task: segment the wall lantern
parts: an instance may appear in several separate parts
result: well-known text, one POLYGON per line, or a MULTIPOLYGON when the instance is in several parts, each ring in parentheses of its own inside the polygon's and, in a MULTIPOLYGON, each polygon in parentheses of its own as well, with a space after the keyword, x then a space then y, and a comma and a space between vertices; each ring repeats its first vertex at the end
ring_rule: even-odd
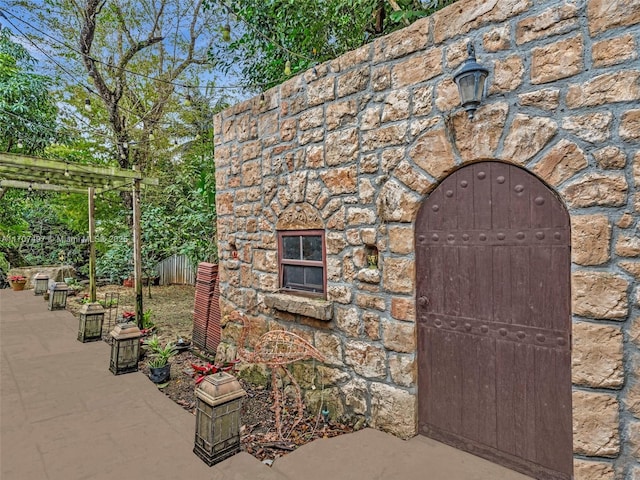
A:
POLYGON ((48 285, 49 279, 48 275, 41 273, 37 273, 34 277, 34 295, 44 295, 48 289, 48 285))
POLYGON ((50 290, 48 309, 51 310, 61 310, 66 308, 66 304, 68 291, 68 286, 63 282, 52 282, 49 286, 49 292, 50 290))
POLYGON ((479 106, 481 102, 485 87, 485 82, 488 75, 488 70, 476 61, 474 46, 469 42, 467 49, 469 56, 455 74, 453 78, 458 87, 462 107, 466 110, 470 119, 472 119, 476 110, 479 106))
POLYGON ((240 451, 240 412, 242 399, 246 394, 235 377, 225 372, 208 375, 196 388, 196 427, 194 453, 209 466, 216 464, 240 451))
POLYGON ((111 354, 109 370, 115 375, 138 371, 138 366, 141 332, 135 323, 122 323, 116 325, 110 333, 111 339, 111 354))
POLYGON ((81 306, 80 312, 78 335, 77 339, 83 343, 101 340, 102 336, 102 330, 105 312, 100 303, 87 303, 81 306))

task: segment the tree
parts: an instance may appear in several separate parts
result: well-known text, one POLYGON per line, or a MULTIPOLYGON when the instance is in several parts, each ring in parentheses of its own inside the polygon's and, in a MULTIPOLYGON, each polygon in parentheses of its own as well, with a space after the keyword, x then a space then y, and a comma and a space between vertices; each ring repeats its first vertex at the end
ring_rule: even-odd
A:
MULTIPOLYGON (((227 9, 230 19, 235 19, 233 32, 239 32, 231 43, 219 42, 211 53, 226 71, 230 71, 240 63, 242 75, 255 90, 264 90, 285 80, 291 75, 310 68, 315 64, 330 60, 392 31, 410 24, 418 19, 457 0, 297 0, 207 0, 206 8, 221 5, 227 9)), ((230 37, 231 21, 222 32, 222 37, 230 37)))
POLYGON ((0 150, 7 152, 16 152, 34 155, 42 152, 52 139, 59 140, 60 132, 56 124, 57 108, 54 100, 50 94, 51 78, 32 72, 36 62, 25 48, 12 40, 10 31, 3 27, 0 31, 0 150))

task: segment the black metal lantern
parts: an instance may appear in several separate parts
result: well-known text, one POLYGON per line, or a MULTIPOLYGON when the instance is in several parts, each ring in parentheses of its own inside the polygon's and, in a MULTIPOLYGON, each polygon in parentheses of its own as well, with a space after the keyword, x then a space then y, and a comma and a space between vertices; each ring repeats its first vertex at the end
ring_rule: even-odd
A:
POLYGON ((218 463, 240 451, 240 412, 242 399, 246 394, 235 377, 225 372, 221 372, 207 376, 196 388, 196 427, 194 453, 209 466, 218 463))
POLYGON ((458 87, 462 106, 467 112, 470 119, 472 119, 476 110, 480 105, 484 92, 486 79, 488 75, 488 69, 483 66, 476 61, 474 46, 469 42, 467 49, 469 57, 454 75, 454 80, 458 87))
POLYGON ((82 306, 79 312, 80 313, 78 335, 77 339, 84 343, 100 340, 102 337, 102 330, 105 312, 103 307, 98 303, 87 303, 82 306))
POLYGON ((43 295, 47 291, 49 278, 48 275, 41 273, 37 273, 34 277, 34 295, 43 295))
POLYGON ((48 310, 61 310, 66 308, 66 304, 68 291, 68 286, 63 282, 56 282, 49 285, 49 299, 48 310))
POLYGON ((111 354, 109 370, 115 375, 138 371, 138 366, 140 343, 141 332, 135 323, 123 323, 116 325, 114 329, 110 332, 111 340, 111 354))

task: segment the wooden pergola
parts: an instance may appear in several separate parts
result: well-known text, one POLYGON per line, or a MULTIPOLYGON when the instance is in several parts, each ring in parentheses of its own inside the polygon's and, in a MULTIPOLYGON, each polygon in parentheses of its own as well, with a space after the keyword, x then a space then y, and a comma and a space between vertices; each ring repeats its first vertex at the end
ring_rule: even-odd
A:
POLYGON ((142 278, 140 212, 140 193, 141 185, 157 186, 159 183, 157 178, 144 177, 140 171, 80 164, 15 154, 0 153, 0 199, 8 188, 14 188, 87 194, 88 198, 90 260, 89 265, 89 276, 90 302, 96 302, 96 281, 95 218, 94 195, 105 191, 116 190, 122 191, 131 189, 133 196, 133 251, 136 304, 136 318, 139 324, 143 319, 142 290, 142 278))

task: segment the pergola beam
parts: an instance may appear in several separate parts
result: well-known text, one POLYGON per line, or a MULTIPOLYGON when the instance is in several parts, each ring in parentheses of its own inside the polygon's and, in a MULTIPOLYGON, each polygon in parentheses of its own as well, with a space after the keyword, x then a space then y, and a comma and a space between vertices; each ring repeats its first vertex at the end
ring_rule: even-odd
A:
POLYGON ((105 188, 108 183, 125 183, 130 187, 132 180, 139 180, 141 184, 150 185, 159 185, 158 178, 145 177, 138 171, 130 171, 112 167, 100 167, 92 165, 83 165, 61 161, 7 153, 0 153, 0 177, 26 179, 41 178, 45 181, 48 177, 50 183, 65 184, 74 184, 78 187, 88 187, 105 188))
POLYGON ((23 181, 19 180, 0 180, 0 187, 5 188, 11 188, 26 189, 47 191, 64 192, 85 194, 87 193, 86 189, 43 183, 44 184, 23 181))

